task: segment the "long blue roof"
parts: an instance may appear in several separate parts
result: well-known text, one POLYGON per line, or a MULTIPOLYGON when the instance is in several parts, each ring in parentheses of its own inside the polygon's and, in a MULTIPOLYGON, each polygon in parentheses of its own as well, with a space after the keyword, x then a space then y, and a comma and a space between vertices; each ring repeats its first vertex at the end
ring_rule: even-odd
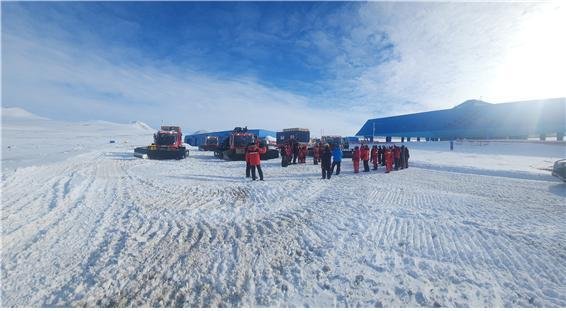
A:
POLYGON ((488 138, 511 137, 522 137, 534 134, 541 134, 562 132, 566 131, 566 98, 549 99, 514 102, 497 104, 492 104, 476 100, 469 100, 451 109, 433 111, 381 118, 371 119, 366 122, 358 132, 356 136, 427 137, 444 139, 465 138, 488 138))

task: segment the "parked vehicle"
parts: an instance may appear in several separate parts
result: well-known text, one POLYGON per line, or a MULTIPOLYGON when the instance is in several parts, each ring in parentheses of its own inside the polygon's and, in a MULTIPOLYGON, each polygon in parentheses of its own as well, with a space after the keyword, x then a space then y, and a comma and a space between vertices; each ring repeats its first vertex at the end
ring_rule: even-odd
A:
POLYGON ((215 157, 230 161, 241 161, 245 160, 245 156, 246 148, 252 143, 267 147, 266 153, 261 155, 262 160, 277 158, 279 155, 274 146, 265 138, 258 138, 255 134, 248 132, 247 127, 236 127, 229 136, 222 140, 214 152, 215 157))
POLYGON ((309 129, 301 128, 289 128, 284 130, 276 133, 276 140, 278 147, 292 140, 296 141, 300 144, 308 144, 310 140, 310 133, 309 129))
POLYGON ((219 144, 219 137, 217 136, 207 136, 205 140, 205 141, 204 145, 199 146, 199 149, 205 151, 214 151, 218 148, 219 144))
POLYGON ((553 166, 552 175, 560 179, 565 182, 566 182, 566 159, 562 159, 555 162, 553 166))
POLYGON ((338 145, 342 147, 342 137, 340 136, 322 136, 321 141, 323 144, 327 144, 331 145, 331 147, 338 145))
POLYGON ((182 159, 188 156, 189 152, 183 144, 182 132, 180 126, 161 126, 161 128, 158 132, 154 134, 154 142, 150 145, 146 147, 139 147, 134 149, 134 156, 142 158, 157 159, 182 159))

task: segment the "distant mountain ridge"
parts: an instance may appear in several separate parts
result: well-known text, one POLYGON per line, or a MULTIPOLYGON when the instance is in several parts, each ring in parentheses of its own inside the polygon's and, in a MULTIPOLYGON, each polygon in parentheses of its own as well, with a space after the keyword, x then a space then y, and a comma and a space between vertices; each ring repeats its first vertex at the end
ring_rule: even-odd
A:
POLYGON ((38 120, 49 120, 48 118, 42 117, 34 114, 22 108, 18 107, 2 107, 1 111, 2 117, 3 118, 19 119, 38 120))
POLYGON ((139 121, 135 120, 137 121, 133 121, 130 123, 134 126, 144 130, 151 130, 155 131, 152 127, 141 121, 139 121))

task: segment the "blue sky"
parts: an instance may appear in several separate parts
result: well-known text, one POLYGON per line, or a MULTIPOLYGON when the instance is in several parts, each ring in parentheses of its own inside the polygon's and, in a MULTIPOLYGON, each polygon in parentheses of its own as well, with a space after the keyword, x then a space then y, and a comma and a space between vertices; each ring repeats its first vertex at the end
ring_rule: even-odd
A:
POLYGON ((225 129, 241 125, 274 129, 286 127, 309 127, 315 133, 353 134, 369 118, 451 107, 471 97, 496 102, 565 96, 565 65, 566 10, 560 2, 525 3, 433 3, 349 2, 122 2, 2 2, 2 106, 21 106, 30 111, 53 119, 70 120, 102 119, 119 122, 142 120, 156 127, 161 121, 180 124, 190 131, 201 129, 225 129))

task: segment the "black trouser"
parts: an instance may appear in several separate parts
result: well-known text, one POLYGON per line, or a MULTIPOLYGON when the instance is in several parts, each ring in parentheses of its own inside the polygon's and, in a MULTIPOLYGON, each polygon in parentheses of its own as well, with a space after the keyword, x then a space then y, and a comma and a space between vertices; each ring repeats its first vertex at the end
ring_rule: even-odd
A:
POLYGON ((296 164, 297 158, 298 156, 298 152, 294 152, 293 155, 293 164, 296 164))
POLYGON ((394 161, 394 169, 397 170, 398 170, 399 166, 400 158, 395 158, 394 161))
POLYGON ((370 170, 369 166, 369 162, 368 160, 364 160, 363 163, 364 167, 364 171, 367 172, 370 170))
POLYGON ((333 161, 332 164, 330 172, 334 172, 334 168, 336 167, 336 173, 334 174, 339 175, 340 173, 341 161, 333 161))
POLYGON ((321 165, 322 175, 322 179, 330 179, 332 174, 332 171, 330 166, 329 164, 327 165, 321 165))
POLYGON ((408 168, 408 159, 410 158, 406 157, 405 159, 405 163, 403 164, 405 164, 405 168, 408 168))
POLYGON ((246 162, 246 178, 249 178, 250 177, 251 167, 248 162, 247 164, 246 162))
POLYGON ((313 156, 313 164, 316 165, 318 164, 318 158, 313 156))
POLYGON ((261 180, 263 180, 263 173, 260 165, 253 166, 252 164, 251 168, 252 178, 254 180, 258 179, 256 177, 256 166, 258 171, 260 179, 261 180))
POLYGON ((378 168, 378 164, 376 160, 374 163, 373 161, 373 170, 377 170, 378 168))

